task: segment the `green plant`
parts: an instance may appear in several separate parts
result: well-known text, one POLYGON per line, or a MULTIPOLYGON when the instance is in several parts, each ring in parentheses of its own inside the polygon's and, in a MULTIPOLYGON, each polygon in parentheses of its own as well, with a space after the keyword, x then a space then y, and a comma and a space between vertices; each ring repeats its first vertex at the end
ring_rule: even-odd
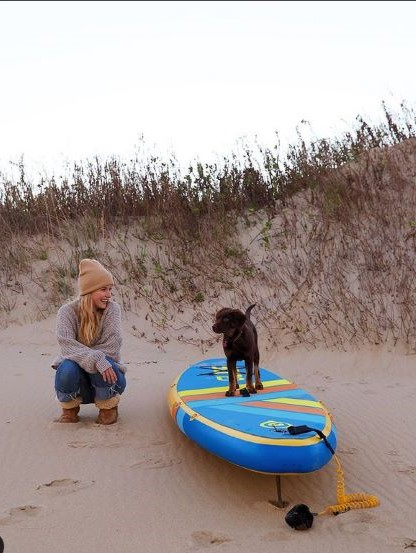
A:
POLYGON ((197 292, 194 297, 193 300, 193 301, 197 303, 201 303, 205 300, 205 296, 204 296, 203 292, 197 292))

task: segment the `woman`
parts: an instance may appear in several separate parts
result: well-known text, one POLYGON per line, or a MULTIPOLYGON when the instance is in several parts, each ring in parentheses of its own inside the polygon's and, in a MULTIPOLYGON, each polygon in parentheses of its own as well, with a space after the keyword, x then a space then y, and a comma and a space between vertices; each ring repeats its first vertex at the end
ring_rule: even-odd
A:
POLYGON ((120 363, 121 335, 121 308, 111 297, 114 281, 110 272, 95 259, 81 259, 79 266, 78 286, 79 290, 79 298, 63 305, 57 312, 56 331, 61 353, 51 366, 56 369, 55 386, 56 395, 62 406, 62 413, 58 422, 69 423, 77 423, 80 404, 95 403, 100 411, 96 423, 107 425, 115 423, 118 417, 118 402, 126 386, 125 367, 120 363))

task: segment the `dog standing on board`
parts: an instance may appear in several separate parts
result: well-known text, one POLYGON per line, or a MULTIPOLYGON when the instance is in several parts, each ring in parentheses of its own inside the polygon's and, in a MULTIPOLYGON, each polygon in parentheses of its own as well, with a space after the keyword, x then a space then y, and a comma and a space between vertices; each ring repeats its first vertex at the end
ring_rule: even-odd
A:
POLYGON ((251 311, 256 304, 251 304, 244 313, 238 309, 226 308, 220 309, 216 314, 214 323, 211 329, 216 333, 223 334, 223 347, 227 362, 229 385, 226 396, 234 396, 236 391, 239 386, 237 378, 237 361, 244 360, 246 371, 246 390, 250 393, 255 393, 263 388, 260 377, 258 339, 256 328, 250 318, 251 311), (255 382, 253 385, 253 372, 255 382))

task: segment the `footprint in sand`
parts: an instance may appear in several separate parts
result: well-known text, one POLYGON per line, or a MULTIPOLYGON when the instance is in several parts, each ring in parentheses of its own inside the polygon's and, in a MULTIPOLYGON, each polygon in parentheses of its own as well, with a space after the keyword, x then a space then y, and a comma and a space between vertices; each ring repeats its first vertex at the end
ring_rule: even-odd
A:
POLYGON ((191 536, 192 540, 192 545, 193 545, 199 548, 201 547, 204 548, 219 545, 231 541, 231 539, 223 535, 219 534, 217 535, 209 531, 204 531, 202 530, 200 531, 193 532, 191 536))
POLYGON ((22 522, 26 520, 31 517, 37 516, 42 508, 39 506, 29 504, 21 506, 15 507, 10 509, 8 513, 5 517, 0 518, 0 525, 5 525, 22 522))
POLYGON ((399 454, 397 450, 389 450, 387 453, 387 455, 394 457, 400 456, 399 455, 399 454))
POLYGON ((151 444, 141 446, 139 447, 143 447, 160 446, 164 446, 169 445, 169 442, 164 440, 156 439, 154 439, 154 440, 149 443, 151 444))
POLYGON ((169 467, 181 463, 182 459, 175 457, 171 457, 168 453, 163 451, 164 446, 169 445, 169 442, 158 439, 154 439, 148 443, 145 443, 139 446, 139 450, 148 450, 140 453, 142 457, 140 460, 129 467, 134 469, 142 467, 146 469, 157 469, 169 467), (155 448, 150 450, 149 448, 155 448))
POLYGON ((362 513, 357 513, 355 522, 350 520, 348 521, 340 519, 340 526, 345 533, 358 535, 364 533, 368 531, 375 517, 371 513, 361 512, 362 513))
POLYGON ((416 466, 412 466, 412 465, 406 468, 398 469, 397 472, 399 473, 408 474, 412 475, 416 473, 416 466))
POLYGON ((356 453, 357 452, 357 448, 351 447, 349 448, 340 448, 338 451, 338 453, 345 455, 352 455, 356 453))
POLYGON ((75 442, 70 442, 66 445, 71 448, 88 448, 92 449, 97 448, 102 448, 113 449, 120 448, 125 446, 125 443, 121 442, 106 443, 102 443, 100 444, 92 442, 88 442, 74 441, 75 442))
POLYGON ((66 478, 62 479, 52 480, 51 482, 39 485, 36 489, 40 491, 48 491, 52 490, 52 494, 53 493, 57 495, 62 495, 75 492, 79 490, 87 488, 93 485, 95 481, 83 481, 66 478))
POLYGON ((177 458, 166 458, 162 456, 154 455, 156 456, 150 456, 150 455, 128 467, 134 469, 138 468, 153 469, 157 469, 166 468, 177 464, 181 464, 182 460, 177 458))

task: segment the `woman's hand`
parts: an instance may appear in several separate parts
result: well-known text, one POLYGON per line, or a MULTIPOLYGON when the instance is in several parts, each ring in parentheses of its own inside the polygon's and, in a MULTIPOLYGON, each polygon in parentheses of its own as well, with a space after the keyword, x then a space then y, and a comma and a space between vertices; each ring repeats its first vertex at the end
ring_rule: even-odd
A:
POLYGON ((110 384, 114 384, 117 380, 117 376, 113 368, 111 367, 107 368, 102 374, 103 380, 108 383, 110 384))

